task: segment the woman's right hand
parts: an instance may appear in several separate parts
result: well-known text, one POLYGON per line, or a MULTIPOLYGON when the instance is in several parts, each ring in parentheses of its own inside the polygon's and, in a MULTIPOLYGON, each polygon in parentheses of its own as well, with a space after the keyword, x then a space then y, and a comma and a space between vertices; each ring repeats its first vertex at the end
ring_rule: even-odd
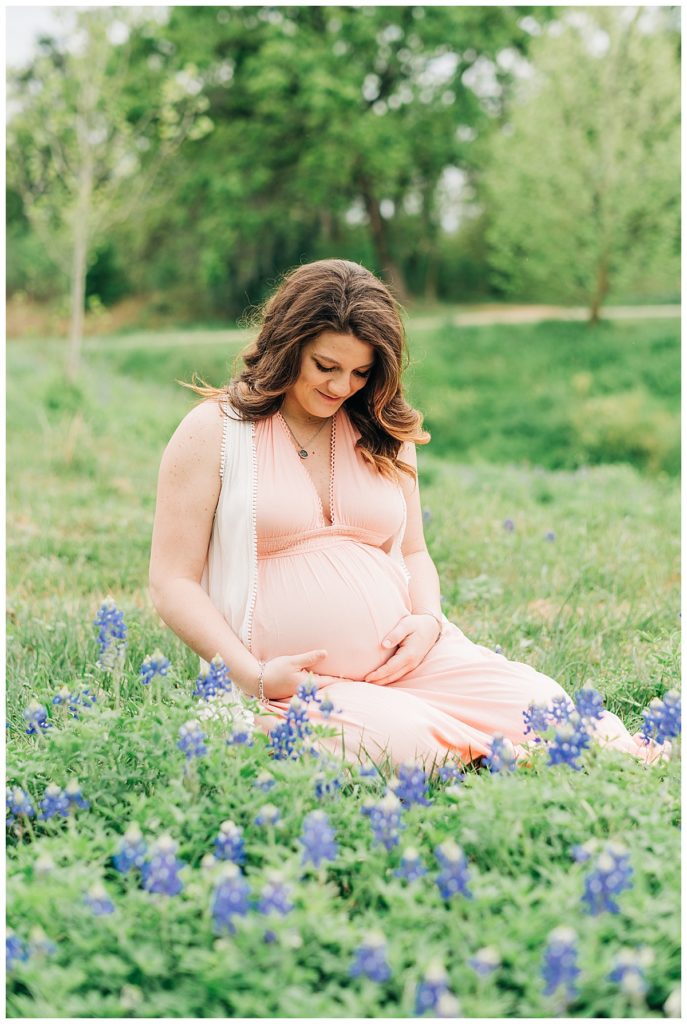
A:
POLYGON ((266 662, 263 675, 263 687, 265 696, 271 700, 286 700, 295 695, 299 685, 307 680, 309 674, 318 686, 341 681, 338 677, 319 675, 311 671, 311 667, 328 655, 326 650, 318 649, 295 655, 278 656, 266 662))

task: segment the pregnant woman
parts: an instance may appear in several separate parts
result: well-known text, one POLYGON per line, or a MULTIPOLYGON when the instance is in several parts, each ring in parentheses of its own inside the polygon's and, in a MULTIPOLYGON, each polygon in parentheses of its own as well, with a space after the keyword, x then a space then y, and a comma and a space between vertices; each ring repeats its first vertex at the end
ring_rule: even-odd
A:
MULTIPOLYGON (((292 270, 262 308, 258 338, 243 356, 244 366, 224 389, 193 387, 205 399, 184 418, 165 450, 160 469, 150 568, 151 597, 162 619, 206 662, 219 653, 239 690, 260 699, 268 712, 257 720, 266 732, 284 718, 291 698, 309 674, 336 707, 328 721, 339 735, 320 742, 352 761, 389 754, 395 764, 410 760, 431 764, 451 753, 468 762, 488 752, 494 735, 506 736, 521 753, 526 740, 522 713, 532 701, 547 704, 566 693, 557 682, 524 663, 514 662, 468 639, 441 611, 439 577, 424 540, 415 446, 430 441, 419 414, 404 399, 401 377, 408 352, 397 304, 384 284, 358 264, 332 258, 292 270)), ((596 733, 603 742, 650 762, 662 752, 630 735, 618 717, 605 711, 596 733)))

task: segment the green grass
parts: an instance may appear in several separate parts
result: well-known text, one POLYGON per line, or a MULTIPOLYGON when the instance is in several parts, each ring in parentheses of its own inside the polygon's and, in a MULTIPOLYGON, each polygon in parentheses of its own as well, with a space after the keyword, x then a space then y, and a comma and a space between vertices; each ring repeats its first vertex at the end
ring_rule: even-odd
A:
MULTIPOLYGON (((10 1016, 411 1016, 416 982, 431 959, 442 959, 465 1016, 549 1016, 557 1006, 543 997, 539 969, 547 933, 562 922, 579 931, 581 994, 567 1010, 568 1016, 657 1016, 679 979, 679 759, 648 769, 610 750, 589 753, 584 773, 536 764, 507 778, 470 772, 458 798, 433 785, 433 804, 406 811, 402 846, 417 845, 431 872, 411 889, 392 875, 400 853, 373 846, 360 808, 367 791, 381 796, 383 784, 344 773, 342 797, 325 805, 339 838, 339 858, 329 867, 301 878, 299 836, 304 814, 315 806, 310 763, 270 762, 260 736, 254 748, 227 748, 216 731, 196 779, 183 777, 183 755, 175 748, 178 726, 195 713, 191 692, 198 659, 166 630, 148 601, 146 578, 157 469, 162 449, 191 400, 173 381, 196 370, 219 383, 236 352, 215 344, 169 347, 160 334, 118 353, 115 341, 89 349, 81 394, 64 387, 56 347, 21 342, 8 349, 8 781, 22 785, 39 801, 46 784, 77 777, 92 807, 65 825, 44 822, 8 842, 8 923, 24 938, 39 924, 57 945, 56 955, 17 966, 11 977, 7 1008, 10 1016), (215 938, 209 914, 213 874, 199 865, 226 817, 246 828, 247 877, 257 893, 269 867, 281 866, 295 887, 295 910, 276 926, 278 942, 263 943, 264 922, 253 912, 232 937, 215 938), (136 819, 149 839, 170 831, 186 864, 184 893, 160 904, 110 866, 119 835, 136 819), (620 839, 629 847, 635 874, 633 890, 620 895, 621 914, 588 917, 579 904, 586 866, 573 864, 569 848, 591 836, 620 839), (112 592, 130 628, 120 710, 98 670, 92 618, 105 595, 112 592), (44 738, 23 735, 21 710, 34 696, 48 705, 57 687, 86 679, 104 688, 100 706, 80 721, 60 719, 44 738), (449 835, 462 845, 472 866, 474 899, 443 903, 434 882, 433 848, 449 835), (634 1003, 605 978, 618 948, 645 944, 654 952, 646 1001, 634 1003), (370 926, 386 933, 393 979, 383 986, 346 977, 353 950, 370 926), (159 645, 175 666, 161 696, 150 703, 136 678, 141 659, 159 645), (111 917, 94 918, 81 902, 87 887, 102 878, 118 909, 111 917), (467 966, 467 957, 486 944, 498 947, 504 966, 483 981, 467 966), (252 820, 256 806, 267 799, 281 807, 284 824, 270 840, 252 820), (266 765, 278 781, 266 797, 252 783, 266 765), (36 856, 48 853, 57 865, 45 878, 36 875, 36 856)), ((412 332, 410 394, 435 436, 419 456, 428 545, 439 570, 446 614, 475 642, 501 647, 508 658, 529 662, 573 691, 589 677, 633 732, 647 703, 679 681, 679 488, 672 463, 625 452, 615 465, 592 465, 565 447, 558 424, 577 415, 573 374, 590 374, 586 394, 597 399, 642 393, 658 418, 646 420, 644 452, 675 451, 677 331, 666 322, 616 325, 593 336, 573 324, 412 332), (660 445, 653 425, 672 423, 660 445), (463 394, 464 417, 455 415, 455 394, 463 394)))

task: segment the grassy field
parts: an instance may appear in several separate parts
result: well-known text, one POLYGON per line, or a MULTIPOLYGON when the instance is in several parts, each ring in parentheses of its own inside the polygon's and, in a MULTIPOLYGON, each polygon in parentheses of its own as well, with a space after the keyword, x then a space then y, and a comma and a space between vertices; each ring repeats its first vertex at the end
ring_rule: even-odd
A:
MULTIPOLYGON (((464 1016, 547 1016, 561 1011, 560 992, 544 996, 541 961, 550 929, 563 924, 577 929, 581 974, 568 1016, 660 1016, 679 979, 679 759, 647 769, 617 752, 591 750, 580 773, 541 760, 509 776, 469 771, 457 794, 433 779, 430 805, 404 809, 401 843, 389 850, 374 844, 361 809, 366 796, 382 797, 386 783, 327 765, 326 774, 342 783, 337 797, 316 798, 311 761, 272 761, 260 736, 253 746, 225 746, 221 730, 208 726, 208 755, 189 776, 176 743, 179 726, 197 713, 192 691, 198 660, 160 622, 147 597, 146 577, 157 468, 163 447, 191 401, 173 380, 197 372, 219 384, 236 352, 188 333, 188 347, 167 345, 160 334, 118 351, 116 338, 89 346, 81 393, 67 389, 60 376, 58 346, 23 341, 8 347, 8 783, 23 786, 37 805, 47 785, 77 778, 90 809, 8 833, 8 923, 23 940, 40 925, 57 949, 16 964, 10 976, 8 1011, 11 1016, 413 1016, 416 986, 433 960, 441 961, 464 1016), (265 941, 266 919, 255 910, 240 920, 234 934, 215 937, 209 910, 217 867, 201 866, 223 820, 231 818, 245 830, 247 881, 258 894, 269 870, 279 866, 293 886, 294 909, 271 924, 275 941, 265 941), (129 822, 137 820, 149 842, 167 832, 178 842, 184 888, 179 896, 157 898, 114 869, 111 859, 129 822), (571 860, 571 847, 593 837, 626 844, 634 871, 633 887, 619 897, 621 913, 590 916, 579 903, 587 865, 571 860), (96 669, 95 612, 111 593, 128 624, 128 650, 117 708, 108 677, 96 669), (301 869, 299 839, 304 815, 323 805, 339 838, 338 858, 319 869, 301 869), (473 899, 439 897, 433 850, 449 836, 461 845, 471 866, 473 899), (347 975, 356 949, 370 927, 386 936, 391 976, 382 982, 347 975), (653 952, 643 996, 607 979, 617 953, 627 947, 653 952), (74 721, 50 703, 57 689, 86 680, 104 691, 97 705, 74 721), (138 681, 139 664, 158 646, 174 668, 153 696, 138 681), (48 706, 54 726, 43 735, 25 736, 22 710, 33 698, 48 706), (430 872, 408 884, 392 874, 409 844, 417 847, 430 872), (82 902, 90 885, 102 880, 115 906, 114 913, 96 917, 82 902), (502 965, 484 978, 467 961, 482 946, 496 946, 502 965), (255 810, 268 799, 282 810, 279 829, 254 824, 255 810), (278 780, 267 796, 254 785, 264 767, 278 780), (55 866, 40 872, 36 859, 47 854, 55 866)), ((440 574, 445 613, 471 638, 546 672, 573 692, 588 678, 634 732, 650 699, 679 684, 679 323, 639 321, 589 329, 570 324, 410 331, 409 397, 424 413, 434 441, 418 453, 428 544, 440 574)))

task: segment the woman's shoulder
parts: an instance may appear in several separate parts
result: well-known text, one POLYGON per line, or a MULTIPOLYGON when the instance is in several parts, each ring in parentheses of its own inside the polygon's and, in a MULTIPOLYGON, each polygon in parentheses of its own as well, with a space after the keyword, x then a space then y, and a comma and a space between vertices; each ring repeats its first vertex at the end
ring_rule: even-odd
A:
POLYGON ((209 468, 217 459, 221 444, 225 417, 219 401, 215 398, 208 398, 189 410, 178 425, 167 446, 166 453, 168 457, 172 456, 180 463, 192 463, 196 466, 206 464, 209 468))

